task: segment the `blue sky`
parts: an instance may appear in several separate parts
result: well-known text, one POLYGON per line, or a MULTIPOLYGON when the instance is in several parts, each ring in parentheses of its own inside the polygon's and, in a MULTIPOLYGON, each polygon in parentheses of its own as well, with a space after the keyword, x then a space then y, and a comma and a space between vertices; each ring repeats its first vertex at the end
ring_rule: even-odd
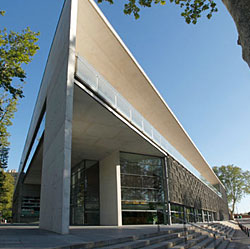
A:
MULTIPOLYGON (((208 162, 212 166, 234 164, 246 170, 250 170, 250 70, 241 57, 241 47, 237 45, 237 34, 235 24, 221 1, 217 2, 219 10, 210 21, 204 17, 195 25, 187 25, 180 15, 180 9, 173 4, 166 4, 166 6, 156 6, 150 9, 142 9, 140 20, 136 20, 131 16, 125 16, 122 11, 122 0, 112 6, 106 2, 99 6, 139 63, 150 78, 208 162)), ((63 0, 44 1, 24 0, 9 0, 1 2, 1 8, 7 12, 5 17, 1 17, 1 28, 5 27, 12 30, 19 31, 28 26, 34 31, 40 31, 39 45, 40 49, 31 64, 27 65, 27 83, 24 89, 25 98, 21 100, 11 128, 9 167, 11 169, 18 168, 30 121, 45 65, 51 43, 62 6, 63 0)), ((238 211, 250 211, 250 197, 248 196, 238 206, 238 211)))

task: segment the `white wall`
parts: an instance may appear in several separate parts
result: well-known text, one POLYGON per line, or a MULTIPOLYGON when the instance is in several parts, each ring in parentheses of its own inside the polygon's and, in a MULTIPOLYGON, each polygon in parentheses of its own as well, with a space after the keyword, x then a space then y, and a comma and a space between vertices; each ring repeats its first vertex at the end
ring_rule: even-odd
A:
POLYGON ((119 153, 118 151, 111 154, 99 162, 99 166, 100 196, 100 225, 109 225, 122 226, 121 198, 121 194, 120 171, 120 160, 119 153))
POLYGON ((43 152, 43 162, 41 188, 40 215, 40 228, 64 234, 69 232, 70 193, 71 163, 72 118, 74 77, 75 55, 75 44, 77 0, 66 0, 63 9, 51 49, 45 77, 49 80, 46 101, 46 115, 45 130, 43 152))

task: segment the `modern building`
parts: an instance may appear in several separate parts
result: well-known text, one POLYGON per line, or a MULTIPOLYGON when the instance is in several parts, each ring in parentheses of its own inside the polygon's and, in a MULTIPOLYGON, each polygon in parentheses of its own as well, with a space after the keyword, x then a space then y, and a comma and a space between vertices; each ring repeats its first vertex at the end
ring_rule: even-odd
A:
POLYGON ((157 220, 161 223, 182 222, 185 217, 191 222, 228 219, 228 208, 225 191, 223 186, 148 77, 99 9, 93 0, 66 0, 58 24, 47 62, 20 164, 18 181, 15 189, 13 211, 15 221, 31 221, 39 218, 41 228, 64 234, 69 232, 69 225, 110 225, 121 226, 125 224, 154 224, 157 220))

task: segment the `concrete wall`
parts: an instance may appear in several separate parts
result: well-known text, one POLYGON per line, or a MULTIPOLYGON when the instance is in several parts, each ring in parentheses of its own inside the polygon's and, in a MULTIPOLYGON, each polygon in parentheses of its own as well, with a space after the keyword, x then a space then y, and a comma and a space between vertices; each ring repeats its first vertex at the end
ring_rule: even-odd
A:
MULTIPOLYGON (((224 220, 228 220, 229 216, 228 215, 229 213, 227 199, 224 191, 221 198, 208 187, 199 180, 194 176, 186 169, 170 157, 168 159, 169 190, 170 194, 170 201, 173 203, 184 205, 188 207, 194 207, 198 209, 203 209, 215 212, 217 213, 217 218, 224 220)), ((222 187, 221 190, 224 190, 222 187)))
POLYGON ((100 225, 111 225, 122 226, 121 200, 121 194, 120 171, 120 161, 119 152, 115 152, 100 161, 99 165, 100 197, 100 225))
POLYGON ((161 97, 149 79, 120 38, 108 22, 102 13, 98 9, 92 0, 79 0, 77 27, 76 51, 83 57, 101 74, 108 80, 110 84, 138 110, 181 154, 200 171, 207 180, 214 184, 219 183, 219 180, 211 169, 198 150, 179 122, 165 102, 161 97))
POLYGON ((19 179, 17 183, 16 184, 14 193, 13 198, 12 210, 13 222, 18 223, 20 222, 21 210, 22 195, 23 181, 24 177, 24 173, 23 173, 19 175, 19 179))
POLYGON ((43 161, 41 191, 40 212, 40 228, 63 234, 68 233, 69 225, 70 188, 71 168, 71 148, 73 100, 74 73, 75 61, 75 41, 77 0, 66 0, 64 6, 59 22, 53 44, 51 49, 50 56, 48 63, 50 66, 46 73, 49 81, 48 86, 46 104, 46 115, 45 130, 43 150, 43 161))
POLYGON ((26 223, 27 222, 31 222, 38 221, 39 218, 37 217, 34 218, 30 217, 22 217, 21 214, 22 200, 23 196, 28 197, 40 197, 40 185, 32 184, 25 184, 23 183, 24 173, 20 175, 18 184, 17 184, 15 193, 13 197, 13 203, 12 210, 13 218, 13 222, 19 223, 20 222, 26 223))

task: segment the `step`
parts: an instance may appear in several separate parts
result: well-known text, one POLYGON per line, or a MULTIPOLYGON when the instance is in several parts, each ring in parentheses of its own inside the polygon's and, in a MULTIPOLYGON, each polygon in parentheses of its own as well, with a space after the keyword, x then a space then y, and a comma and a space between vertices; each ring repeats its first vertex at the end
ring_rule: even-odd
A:
POLYGON ((215 249, 226 249, 228 246, 230 242, 229 240, 223 240, 222 243, 215 249))
POLYGON ((216 241, 213 240, 206 248, 207 249, 217 249, 221 244, 224 240, 223 238, 219 238, 219 239, 214 240, 216 241))
POLYGON ((227 229, 227 227, 222 227, 222 228, 218 230, 221 232, 225 232, 227 229))
MULTIPOLYGON (((153 233, 149 233, 145 234, 131 236, 125 237, 121 237, 113 239, 99 241, 93 242, 87 242, 79 244, 75 244, 74 247, 75 248, 84 248, 88 249, 93 248, 101 248, 109 246, 108 247, 108 248, 113 245, 121 244, 122 243, 131 242, 142 239, 151 238, 159 236, 164 235, 179 233, 179 232, 182 233, 183 231, 183 229, 177 228, 175 229, 171 229, 153 233)), ((62 249, 68 249, 68 246, 64 247, 60 248, 62 249)))
POLYGON ((201 247, 206 241, 206 244, 210 243, 210 240, 208 242, 208 238, 209 239, 212 239, 206 235, 202 235, 197 238, 193 239, 189 241, 188 242, 187 244, 183 243, 175 247, 172 248, 175 249, 179 249, 196 248, 203 248, 205 247, 201 247), (200 247, 197 247, 199 244, 200 246, 200 247))
POLYGON ((163 242, 152 245, 150 245, 142 248, 147 249, 160 249, 169 248, 173 248, 173 246, 174 246, 183 242, 184 242, 184 238, 182 236, 181 238, 177 238, 166 241, 163 241, 163 242))
POLYGON ((209 245, 214 242, 215 239, 213 237, 209 237, 207 238, 194 246, 194 247, 191 248, 195 249, 201 249, 205 248, 209 245))
MULTIPOLYGON (((185 242, 185 240, 184 236, 177 238, 166 241, 164 241, 160 243, 155 244, 147 246, 148 247, 144 247, 144 249, 158 249, 169 248, 173 248, 174 246, 185 242)), ((187 236, 187 240, 190 240, 197 237, 198 236, 200 236, 200 233, 194 233, 192 234, 187 236)))
POLYGON ((227 238, 232 238, 235 232, 235 229, 231 228, 230 232, 228 233, 227 238))
MULTIPOLYGON (((168 240, 178 238, 183 235, 184 235, 184 232, 180 232, 182 233, 172 233, 160 235, 159 234, 155 236, 150 236, 150 234, 149 234, 145 236, 141 236, 137 239, 123 243, 118 243, 113 245, 103 246, 100 248, 105 249, 122 249, 135 248, 139 248, 158 243, 168 240)), ((192 236, 189 234, 193 234, 195 232, 192 230, 187 230, 188 236, 192 236)))

